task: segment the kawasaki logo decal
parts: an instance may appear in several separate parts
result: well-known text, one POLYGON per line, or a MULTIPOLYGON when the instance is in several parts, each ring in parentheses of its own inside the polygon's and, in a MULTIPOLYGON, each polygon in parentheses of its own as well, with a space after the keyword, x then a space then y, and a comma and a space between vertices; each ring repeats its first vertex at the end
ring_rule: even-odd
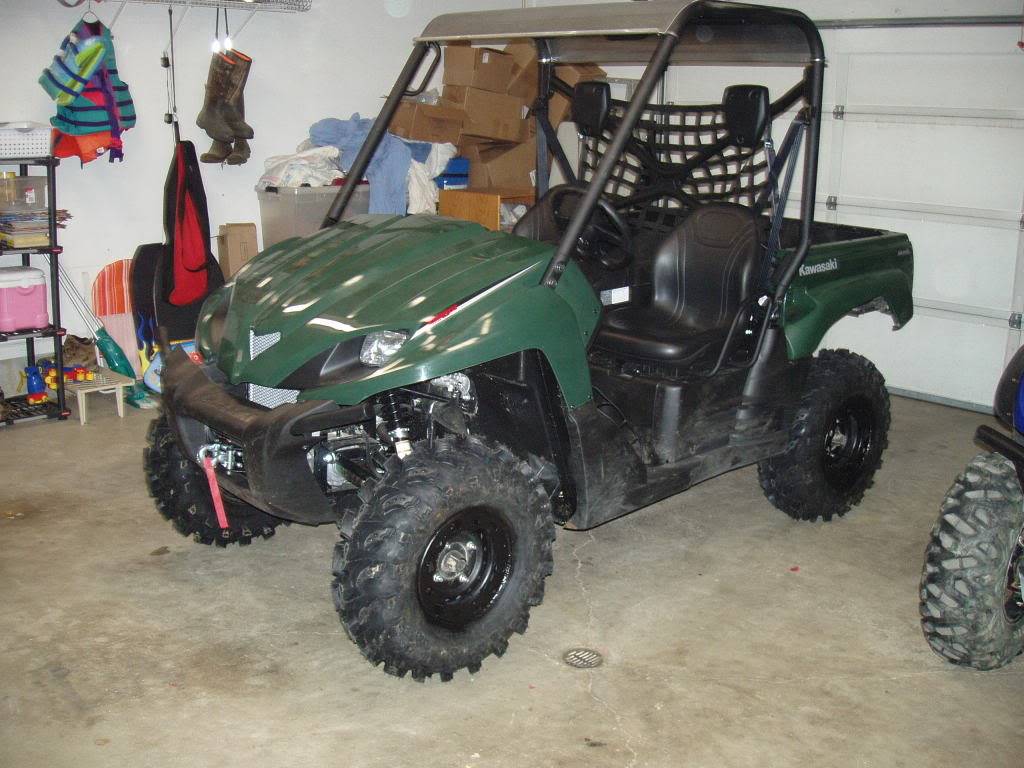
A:
POLYGON ((832 258, 827 261, 816 264, 800 266, 799 275, 804 276, 812 275, 839 270, 839 265, 836 258, 832 258))

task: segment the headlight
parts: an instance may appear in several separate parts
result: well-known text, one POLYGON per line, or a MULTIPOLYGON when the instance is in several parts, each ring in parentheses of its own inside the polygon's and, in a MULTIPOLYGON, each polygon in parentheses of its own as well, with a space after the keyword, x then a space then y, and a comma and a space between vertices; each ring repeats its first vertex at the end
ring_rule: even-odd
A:
POLYGON ((401 331, 379 331, 368 334, 365 338, 360 351, 359 359, 364 365, 378 367, 384 365, 397 353, 408 337, 408 333, 401 331))

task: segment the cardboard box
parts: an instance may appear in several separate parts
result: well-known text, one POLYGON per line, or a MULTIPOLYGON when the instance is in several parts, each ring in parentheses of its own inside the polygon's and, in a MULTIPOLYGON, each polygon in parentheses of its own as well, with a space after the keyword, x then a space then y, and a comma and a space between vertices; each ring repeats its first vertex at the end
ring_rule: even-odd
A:
POLYGON ((532 42, 515 42, 507 45, 503 52, 512 57, 514 64, 513 71, 506 92, 511 95, 517 96, 532 103, 537 94, 538 74, 537 54, 536 47, 532 42))
POLYGON ((487 140, 464 136, 459 146, 459 154, 469 160, 469 187, 488 187, 488 178, 480 156, 487 147, 498 146, 508 148, 515 145, 502 143, 497 145, 493 142, 487 140))
POLYGON ((468 86, 453 85, 449 84, 443 86, 439 103, 442 105, 460 109, 464 109, 465 103, 469 89, 468 86))
MULTIPOLYGON (((532 43, 517 42, 507 45, 504 52, 514 60, 514 68, 507 92, 522 99, 529 105, 537 98, 538 67, 535 47, 532 43)), ((571 87, 582 81, 603 79, 606 75, 605 71, 596 65, 563 65, 555 67, 555 75, 564 81, 571 87)), ((549 120, 556 129, 564 121, 571 118, 571 105, 569 99, 557 92, 549 102, 549 120)))
POLYGON ((506 45, 503 52, 512 58, 515 68, 522 68, 531 65, 536 65, 537 61, 537 49, 535 44, 531 41, 521 41, 519 42, 513 42, 506 45))
POLYGON ((225 277, 229 277, 237 272, 241 267, 258 253, 256 227, 255 223, 230 223, 220 225, 217 238, 218 252, 218 260, 225 277))
POLYGON ((532 189, 470 189, 463 190, 441 190, 439 197, 439 215, 476 222, 491 230, 498 231, 500 227, 500 212, 502 203, 532 205, 536 197, 532 189))
POLYGON ((493 92, 504 93, 511 78, 514 62, 512 57, 499 50, 488 48, 474 48, 467 45, 454 44, 446 47, 445 52, 444 71, 442 81, 444 85, 459 85, 493 92))
POLYGON ((511 188, 518 189, 533 188, 535 184, 534 172, 536 165, 536 140, 532 139, 523 143, 512 145, 491 143, 471 144, 464 154, 470 158, 470 188, 511 188))
POLYGON ((538 89, 539 67, 535 60, 523 67, 517 67, 514 71, 507 90, 509 94, 523 99, 529 103, 536 100, 538 89))
POLYGON ((519 98, 471 87, 446 85, 443 91, 441 105, 448 108, 459 109, 463 114, 462 135, 499 141, 518 142, 528 139, 531 134, 529 123, 526 119, 527 108, 525 102, 519 98))
POLYGON ((402 101, 399 106, 389 128, 390 132, 407 139, 437 143, 458 143, 465 115, 460 109, 441 104, 434 105, 408 101, 402 101))

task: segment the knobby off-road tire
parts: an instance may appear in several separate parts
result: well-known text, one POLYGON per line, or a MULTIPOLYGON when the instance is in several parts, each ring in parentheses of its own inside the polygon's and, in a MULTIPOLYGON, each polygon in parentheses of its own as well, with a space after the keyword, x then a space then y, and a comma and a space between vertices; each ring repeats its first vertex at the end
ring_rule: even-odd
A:
POLYGON ((890 404, 883 377, 868 359, 845 350, 822 350, 811 363, 805 393, 792 428, 790 441, 785 452, 760 463, 758 469, 761 487, 772 504, 795 519, 813 521, 820 517, 825 521, 844 514, 861 500, 881 465, 890 423, 890 404))
POLYGON ((1024 499, 1014 465, 1004 457, 993 453, 983 453, 974 458, 947 493, 926 550, 920 590, 921 629, 934 652, 953 663, 983 669, 992 669, 1006 664, 1024 650, 1024 607, 1016 571, 1024 549, 1024 499))
POLYGON ((195 464, 182 455, 165 416, 161 415, 150 423, 143 462, 148 489, 161 515, 172 522, 176 530, 185 536, 191 536, 196 542, 224 547, 233 543, 247 545, 255 538, 268 538, 274 535, 276 527, 281 521, 227 493, 222 494, 230 528, 220 529, 206 478, 195 464))
POLYGON ((419 682, 436 673, 446 682, 462 667, 475 674, 486 656, 504 654, 512 632, 526 632, 530 607, 542 603, 545 578, 552 572, 552 543, 555 531, 549 499, 526 465, 504 448, 486 445, 472 438, 446 438, 430 446, 421 442, 403 461, 393 456, 379 481, 365 483, 360 492, 362 505, 349 540, 343 538, 335 547, 332 592, 343 626, 368 660, 400 678, 409 672, 419 682))

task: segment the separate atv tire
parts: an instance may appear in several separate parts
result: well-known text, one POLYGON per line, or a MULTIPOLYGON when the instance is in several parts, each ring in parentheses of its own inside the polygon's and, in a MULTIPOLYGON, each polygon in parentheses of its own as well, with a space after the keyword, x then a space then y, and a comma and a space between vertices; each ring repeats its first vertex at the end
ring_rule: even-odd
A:
POLYGON ((869 360, 846 350, 822 350, 811 363, 805 393, 793 425, 790 442, 785 452, 760 463, 758 468, 760 483, 770 503, 795 519, 812 521, 820 517, 826 521, 844 514, 861 500, 865 491, 872 483, 886 445, 890 418, 889 400, 883 377, 869 360))
POLYGON ((549 501, 540 484, 530 478, 529 467, 502 448, 490 447, 474 439, 458 438, 420 444, 403 460, 391 458, 380 481, 366 483, 360 493, 363 503, 349 540, 341 539, 335 550, 333 596, 344 627, 369 661, 400 677, 409 672, 419 681, 437 672, 445 682, 461 667, 476 673, 487 655, 503 655, 512 632, 526 632, 530 607, 542 602, 545 578, 552 572, 552 544, 554 528, 549 501))
POLYGON ((998 454, 984 453, 974 458, 948 492, 926 550, 920 592, 921 623, 927 641, 935 652, 953 663, 983 669, 992 669, 1006 664, 1024 650, 1024 598, 1021 593, 1021 571, 1024 567, 1024 500, 1015 468, 1011 462, 998 454))
POLYGON ((218 523, 206 478, 195 464, 183 456, 163 414, 150 423, 143 460, 148 489, 160 512, 182 535, 191 536, 199 543, 226 546, 233 543, 247 545, 255 538, 268 538, 274 534, 276 526, 283 521, 273 517, 229 494, 222 494, 230 527, 222 530, 218 523))

